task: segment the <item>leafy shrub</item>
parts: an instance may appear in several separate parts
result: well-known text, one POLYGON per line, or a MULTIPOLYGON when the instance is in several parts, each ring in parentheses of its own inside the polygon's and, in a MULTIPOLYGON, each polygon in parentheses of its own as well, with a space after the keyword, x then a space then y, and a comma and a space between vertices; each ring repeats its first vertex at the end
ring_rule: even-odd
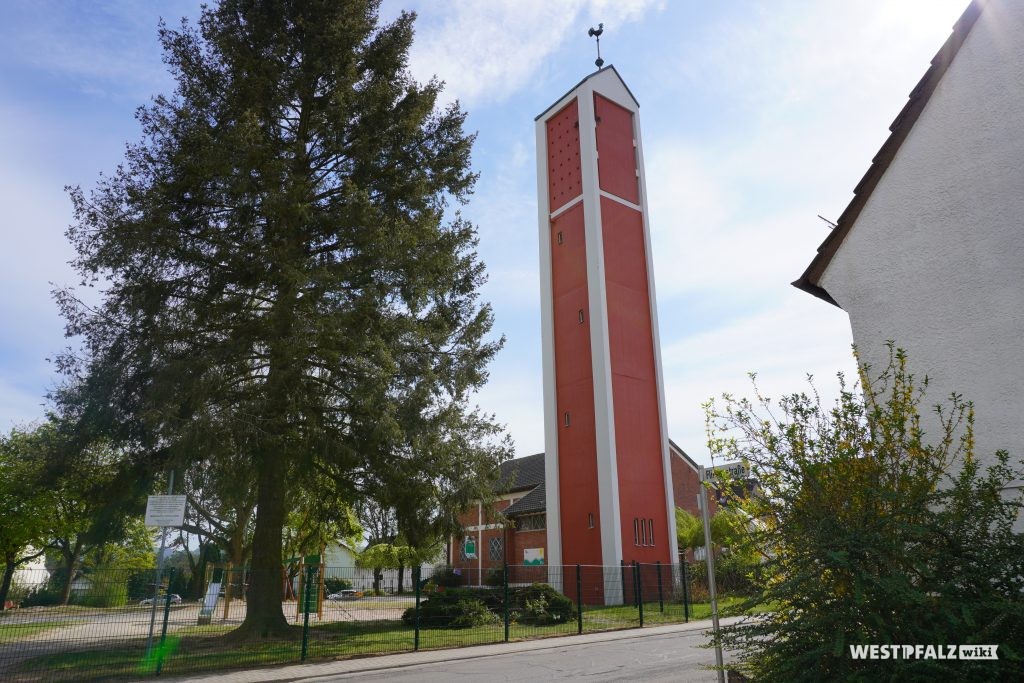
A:
MULTIPOLYGON (((432 594, 420 604, 420 626, 438 628, 482 625, 502 620, 504 611, 504 592, 500 589, 453 588, 432 594), (484 620, 476 606, 470 607, 464 603, 477 603, 492 616, 484 620)), ((522 624, 541 625, 564 623, 576 618, 576 605, 572 600, 557 591, 549 585, 537 583, 524 587, 517 587, 509 589, 509 605, 510 619, 522 624)), ((415 622, 415 608, 409 608, 403 615, 404 624, 411 625, 415 622)))
POLYGON ((60 590, 47 584, 33 587, 27 590, 24 597, 20 601, 21 607, 52 606, 60 604, 61 600, 61 594, 60 590))
POLYGON ((502 568, 492 568, 487 571, 484 580, 484 585, 492 587, 501 587, 504 585, 505 577, 505 570, 502 568))
POLYGON ((107 608, 125 606, 128 601, 128 588, 126 579, 93 583, 78 602, 85 606, 107 608))
MULTIPOLYGON (((460 589, 456 588, 434 593, 420 603, 420 625, 426 628, 456 628, 482 625, 497 622, 499 618, 493 608, 495 601, 495 592, 488 590, 460 589)), ((404 612, 402 618, 405 625, 413 625, 415 621, 415 608, 411 607, 404 612)), ((500 611, 501 596, 497 595, 497 604, 500 611)))
MULTIPOLYGON (((750 559, 750 554, 723 552, 714 560, 716 588, 719 595, 749 596, 759 592, 764 572, 761 561, 750 559)), ((710 598, 707 577, 706 562, 702 560, 687 564, 688 594, 691 603, 708 602, 710 598)), ((681 591, 675 597, 680 601, 684 598, 681 591)))
POLYGON ((463 586, 465 582, 461 574, 457 574, 455 568, 450 566, 440 567, 435 569, 430 578, 431 582, 440 587, 449 588, 463 586))
POLYGON ((348 579, 336 577, 329 577, 324 579, 324 586, 327 593, 332 594, 345 590, 352 589, 353 585, 351 581, 348 579))
POLYGON ((771 576, 741 608, 762 602, 779 606, 761 617, 722 628, 719 642, 733 652, 744 673, 759 681, 847 680, 1019 680, 1024 666, 1024 536, 1012 530, 1024 507, 1020 496, 1006 496, 1007 483, 1024 477, 1024 463, 999 450, 984 468, 975 450, 973 406, 954 393, 929 416, 922 410, 927 379, 917 382, 907 369, 906 353, 890 346, 889 365, 876 377, 860 366, 860 386, 848 387, 840 376, 840 395, 833 406, 823 406, 816 392, 794 394, 772 403, 757 392, 756 402, 725 397, 719 408, 708 403, 709 445, 716 458, 747 461, 765 494, 736 502, 760 523, 750 528, 750 542, 769 558, 763 569, 771 576), (997 661, 952 661, 916 658, 869 661, 852 659, 851 645, 898 644, 999 644, 997 661))
POLYGON ((479 626, 495 623, 499 621, 499 617, 488 609, 484 603, 478 600, 465 599, 455 603, 450 624, 454 628, 459 628, 479 626))
POLYGON ((536 583, 526 587, 519 587, 510 592, 510 607, 514 620, 521 624, 542 625, 564 623, 576 618, 576 605, 571 599, 563 595, 547 584, 536 583))
POLYGON ((22 607, 47 606, 52 606, 60 604, 62 596, 60 584, 52 575, 45 583, 31 587, 26 592, 20 603, 22 607))
POLYGON ((30 592, 34 587, 27 585, 18 579, 17 574, 12 579, 7 598, 9 600, 19 603, 23 602, 28 596, 30 592))

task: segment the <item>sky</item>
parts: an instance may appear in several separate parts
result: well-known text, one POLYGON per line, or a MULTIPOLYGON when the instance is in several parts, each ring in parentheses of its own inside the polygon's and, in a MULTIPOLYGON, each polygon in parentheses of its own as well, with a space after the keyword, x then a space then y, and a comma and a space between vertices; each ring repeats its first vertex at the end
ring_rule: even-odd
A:
MULTIPOLYGON (((773 396, 804 390, 809 373, 826 399, 836 393, 836 372, 853 373, 850 326, 845 312, 792 287, 829 231, 819 215, 836 220, 887 134, 888 127, 966 6, 968 0, 557 0, 384 0, 380 18, 390 20, 403 8, 419 13, 409 69, 421 82, 435 75, 446 83, 445 101, 457 100, 469 113, 467 127, 478 134, 472 160, 481 177, 464 215, 476 223, 489 278, 481 297, 493 305, 496 333, 507 339, 476 402, 509 428, 518 457, 544 450, 534 118, 594 69, 595 47, 586 30, 603 21, 602 57, 615 66, 639 101, 669 436, 698 461, 709 464, 702 403, 723 393, 752 396, 748 373, 756 371, 761 392, 773 396)), ((69 344, 50 290, 78 283, 64 232, 72 218, 65 185, 91 187, 123 159, 124 145, 141 137, 133 110, 174 86, 162 63, 157 37, 157 21, 199 16, 199 2, 7 0, 0 4, 0 431, 41 418, 47 392, 60 379, 48 359, 69 344)))

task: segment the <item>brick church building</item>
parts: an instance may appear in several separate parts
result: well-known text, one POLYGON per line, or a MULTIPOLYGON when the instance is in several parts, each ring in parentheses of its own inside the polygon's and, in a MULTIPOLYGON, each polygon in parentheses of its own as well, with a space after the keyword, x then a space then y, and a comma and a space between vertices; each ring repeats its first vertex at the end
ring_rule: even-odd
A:
MULTIPOLYGON (((505 565, 548 564, 547 518, 544 453, 540 453, 503 462, 494 503, 489 507, 480 502, 458 517, 464 533, 451 539, 448 564, 457 569, 468 585, 484 585, 490 572, 499 570, 505 565), (471 539, 475 548, 475 558, 466 557, 466 538, 471 539)), ((676 443, 670 440, 671 472, 674 506, 699 516, 696 502, 699 489, 698 466, 676 443)), ((654 541, 654 536, 646 523, 642 529, 637 523, 633 540, 637 548, 654 541)), ((713 497, 710 502, 712 513, 716 505, 713 497)))

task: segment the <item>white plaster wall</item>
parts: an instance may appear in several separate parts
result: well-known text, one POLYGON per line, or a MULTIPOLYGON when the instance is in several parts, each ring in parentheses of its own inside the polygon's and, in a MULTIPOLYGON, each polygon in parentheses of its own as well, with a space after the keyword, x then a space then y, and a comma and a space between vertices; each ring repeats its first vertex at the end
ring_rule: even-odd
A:
POLYGON ((1024 3, 1019 0, 990 0, 822 278, 820 283, 850 315, 853 337, 864 359, 880 368, 888 358, 884 343, 889 338, 908 350, 913 371, 932 378, 927 403, 933 405, 956 390, 975 403, 977 455, 989 459, 996 449, 1007 449, 1014 457, 1024 457, 1024 3))

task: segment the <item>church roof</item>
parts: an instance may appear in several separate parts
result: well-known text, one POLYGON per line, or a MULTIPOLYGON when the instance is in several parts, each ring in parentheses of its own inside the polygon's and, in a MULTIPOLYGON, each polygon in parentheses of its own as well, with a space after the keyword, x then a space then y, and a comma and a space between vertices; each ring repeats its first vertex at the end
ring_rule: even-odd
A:
POLYGON ((512 505, 501 512, 507 517, 514 517, 527 514, 545 512, 546 508, 546 490, 543 482, 532 490, 525 496, 517 501, 512 505))
POLYGON ((589 80, 604 72, 609 71, 618 79, 635 104, 639 109, 639 103, 614 66, 615 65, 609 65, 601 68, 585 77, 579 82, 567 91, 542 112, 534 118, 536 122, 542 118, 556 106, 570 93, 571 93, 589 80))
POLYGON ((500 478, 496 489, 498 493, 509 493, 531 489, 544 483, 545 477, 545 469, 544 452, 506 461, 500 465, 500 478))

